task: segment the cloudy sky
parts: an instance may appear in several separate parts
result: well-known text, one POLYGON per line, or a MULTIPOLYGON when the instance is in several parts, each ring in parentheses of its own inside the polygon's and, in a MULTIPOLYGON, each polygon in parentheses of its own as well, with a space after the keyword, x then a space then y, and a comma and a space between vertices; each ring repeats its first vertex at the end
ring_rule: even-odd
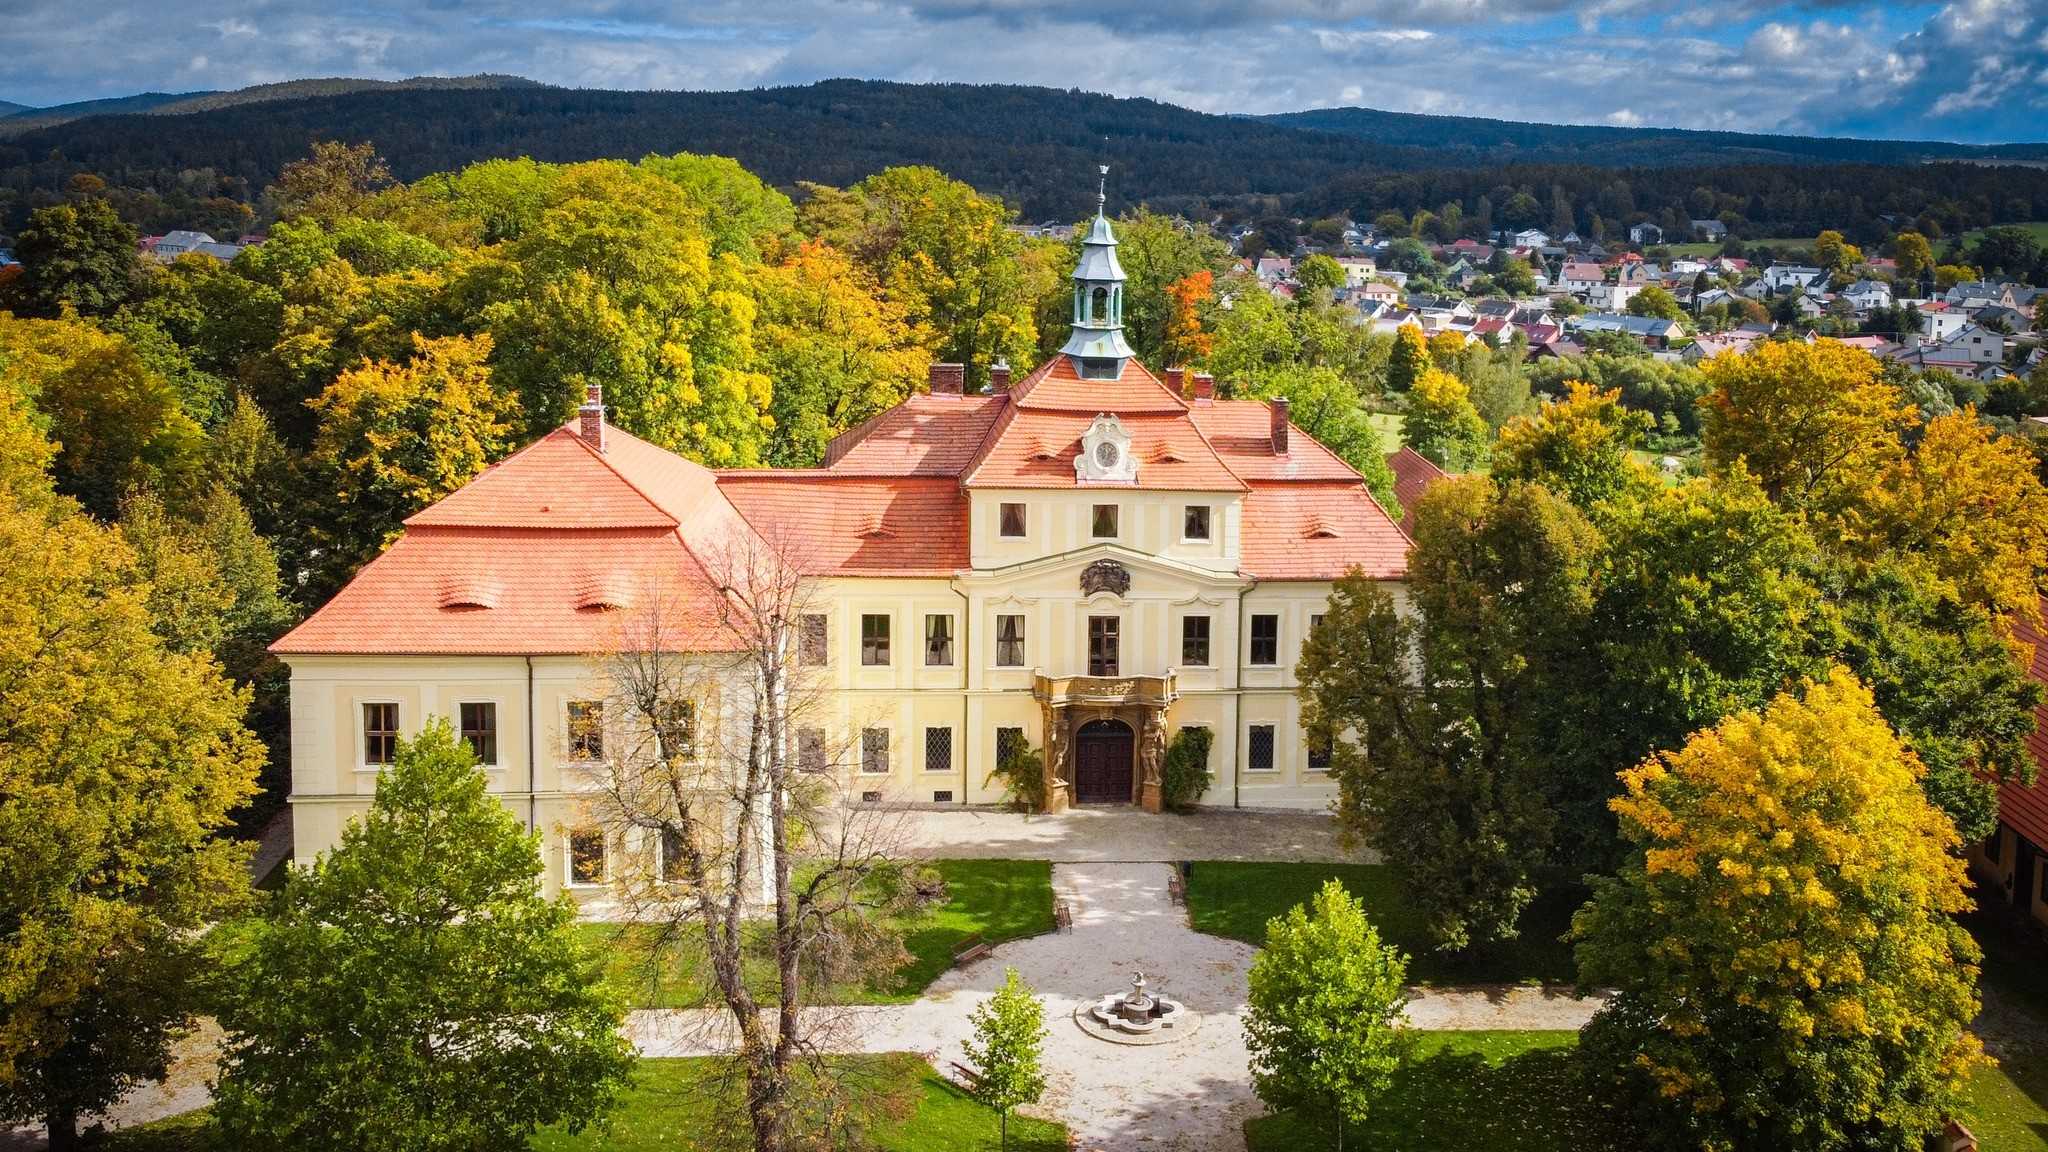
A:
POLYGON ((895 0, 263 0, 4 0, 0 32, 0 99, 39 105, 152 90, 220 89, 310 76, 511 73, 559 85, 613 88, 716 89, 803 83, 830 77, 1030 83, 1145 96, 1214 112, 1267 112, 1339 105, 1534 120, 1988 141, 2048 139, 2048 0, 1955 0, 1949 3, 1592 0, 895 0))

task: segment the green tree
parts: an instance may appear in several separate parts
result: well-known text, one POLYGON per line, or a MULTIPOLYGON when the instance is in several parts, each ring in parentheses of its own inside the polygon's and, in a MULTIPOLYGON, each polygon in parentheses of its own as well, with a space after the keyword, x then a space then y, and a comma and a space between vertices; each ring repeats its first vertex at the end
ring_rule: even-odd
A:
POLYGON ((979 1075, 970 1088, 972 1096, 999 1114, 1001 1147, 1007 1148, 1008 1119, 1015 1108, 1035 1103, 1043 1097, 1047 1082, 1041 1064, 1041 1047, 1046 1034, 1042 1004, 1014 967, 1006 968, 1003 985, 969 1015, 975 1035, 962 1043, 966 1056, 979 1075))
POLYGON ((624 1006, 606 985, 597 958, 576 933, 573 902, 543 899, 540 844, 492 795, 471 751, 441 718, 399 747, 367 814, 347 827, 338 846, 289 881, 246 942, 246 955, 229 971, 220 1020, 228 1039, 215 1104, 216 1119, 239 1147, 424 1152, 523 1147, 537 1128, 558 1123, 575 1132, 606 1115, 627 1083, 633 1049, 620 1032, 624 1006))
POLYGON ((1168 747, 1164 758, 1161 787, 1164 806, 1177 810, 1191 807, 1209 788, 1214 778, 1208 766, 1214 738, 1211 730, 1204 726, 1188 725, 1178 729, 1168 747))
POLYGON ((1421 374, 1410 393, 1402 425, 1402 441, 1447 471, 1462 473, 1486 461, 1490 434, 1489 426, 1471 402, 1468 386, 1452 373, 1432 367, 1421 374))
POLYGON ((104 198, 95 197, 36 209, 15 239, 14 252, 23 267, 22 275, 6 287, 8 304, 23 315, 56 318, 68 307, 85 316, 109 316, 132 295, 137 277, 137 234, 104 198))
POLYGON ((1658 285, 1650 285, 1630 297, 1626 306, 1627 313, 1634 316, 1653 317, 1683 323, 1689 319, 1684 309, 1670 292, 1658 285))
POLYGON ((210 655, 167 648, 150 613, 152 592, 119 534, 75 513, 32 468, 40 455, 18 404, 7 403, 1 416, 0 551, 0 727, 0 915, 9 929, 0 939, 0 1122, 43 1121, 54 1149, 77 1147, 79 1118, 107 1107, 128 1088, 166 1073, 172 1042, 191 1028, 201 970, 201 929, 247 897, 246 847, 215 836, 254 791, 262 750, 241 723, 248 698, 223 676, 210 655))
POLYGON ((969 385, 979 388, 994 360, 1029 361, 1037 344, 1035 303, 1052 285, 1033 282, 1019 256, 1023 243, 1005 227, 1009 214, 1002 203, 929 167, 894 167, 870 176, 846 191, 844 201, 815 195, 799 216, 813 235, 849 252, 873 273, 886 292, 903 303, 912 322, 929 335, 931 355, 939 361, 965 363, 969 385))
POLYGON ((1366 1121, 1375 1102, 1387 1091, 1412 1047, 1412 1035, 1397 1026, 1407 1002, 1403 992, 1407 962, 1399 950, 1382 942, 1360 902, 1333 879, 1326 882, 1306 908, 1299 905, 1268 923, 1265 945, 1251 967, 1244 1027, 1255 1091, 1272 1110, 1295 1109, 1331 1125, 1341 1152, 1345 1127, 1366 1121))
POLYGON ((680 152, 669 156, 651 155, 642 159, 638 166, 680 186, 701 214, 714 257, 729 252, 749 261, 757 261, 776 248, 795 231, 795 209, 787 196, 766 184, 731 158, 680 152))
POLYGON ((1316 252, 1298 263, 1294 271, 1294 277, 1300 293, 1296 304, 1309 307, 1328 303, 1332 294, 1346 282, 1346 275, 1341 265, 1327 255, 1316 252))
MULTIPOLYGON (((1205 287, 1230 266, 1228 247, 1204 225, 1139 208, 1115 221, 1119 262, 1127 276, 1124 292, 1125 334, 1142 363, 1162 367, 1196 362, 1200 358, 1187 352, 1185 316, 1180 313, 1174 290, 1180 283, 1207 273, 1205 287), (1183 324, 1176 334, 1175 322, 1183 324)), ((1064 341, 1071 308, 1071 261, 1078 257, 1078 238, 1067 248, 1068 258, 1051 290, 1056 320, 1043 334, 1046 339, 1064 341)), ((1206 291, 1193 293, 1206 305, 1206 291)))
POLYGON ((284 165, 277 184, 270 191, 281 219, 309 218, 327 222, 358 214, 373 194, 392 183, 389 168, 368 141, 352 145, 330 140, 314 142, 310 156, 284 165))
POLYGON ((1584 1031, 1581 1046, 1590 1066, 1638 1122, 1640 1143, 1659 1148, 1917 1149, 1959 1105, 1962 1076, 1982 1057, 1966 1026, 1977 1013, 1977 947, 1952 916, 1970 907, 1956 832, 1915 783, 1920 767, 1878 714, 1869 692, 1844 670, 1745 711, 1622 774, 1627 793, 1613 804, 1634 854, 1616 877, 1595 881, 1595 895, 1573 920, 1582 984, 1617 990, 1584 1031))
POLYGON ((1331 748, 1331 774, 1340 786, 1338 818, 1386 858, 1441 949, 1458 952, 1515 936, 1521 911, 1535 894, 1534 874, 1548 852, 1552 836, 1546 744, 1549 710, 1576 676, 1591 611, 1591 570, 1600 536, 1568 502, 1535 484, 1497 485, 1480 475, 1434 485, 1412 510, 1416 544, 1410 563, 1411 616, 1398 612, 1390 594, 1371 580, 1351 575, 1336 583, 1322 623, 1308 636, 1298 668, 1308 738, 1331 748))

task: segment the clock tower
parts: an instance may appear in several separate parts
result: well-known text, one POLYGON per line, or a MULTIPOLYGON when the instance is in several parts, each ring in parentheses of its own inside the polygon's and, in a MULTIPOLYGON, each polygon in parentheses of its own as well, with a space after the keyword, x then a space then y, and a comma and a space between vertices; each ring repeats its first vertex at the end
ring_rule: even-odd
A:
POLYGON ((1124 364, 1135 356, 1123 335, 1123 294, 1126 277, 1116 256, 1117 241, 1105 213, 1107 164, 1100 168, 1102 180, 1098 190, 1098 211, 1090 226, 1075 270, 1071 335, 1060 352, 1072 359, 1076 375, 1085 380, 1115 380, 1121 377, 1124 364))

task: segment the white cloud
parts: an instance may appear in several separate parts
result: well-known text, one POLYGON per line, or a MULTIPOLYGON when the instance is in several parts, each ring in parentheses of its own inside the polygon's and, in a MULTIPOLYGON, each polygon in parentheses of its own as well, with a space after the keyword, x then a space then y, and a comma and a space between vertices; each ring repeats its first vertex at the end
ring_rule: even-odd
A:
POLYGON ((589 87, 735 88, 843 77, 1042 84, 1144 96, 1216 112, 1267 112, 1339 104, 1529 120, 1986 138, 2040 137, 2048 45, 2048 0, 1952 0, 1895 43, 1873 32, 1888 9, 1875 0, 1593 0, 1077 0, 468 0, 420 4, 405 0, 276 0, 229 18, 192 0, 9 0, 10 18, 0 22, 0 98, 46 103, 162 87, 225 87, 295 76, 516 73, 546 82, 589 87))

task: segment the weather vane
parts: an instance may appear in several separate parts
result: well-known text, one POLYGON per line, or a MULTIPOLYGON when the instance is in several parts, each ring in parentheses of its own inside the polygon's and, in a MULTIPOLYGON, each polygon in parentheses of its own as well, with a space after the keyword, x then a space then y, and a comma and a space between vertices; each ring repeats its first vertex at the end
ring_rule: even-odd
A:
POLYGON ((1102 164, 1098 166, 1101 178, 1098 189, 1098 215, 1102 214, 1106 204, 1106 178, 1110 165, 1102 164))

